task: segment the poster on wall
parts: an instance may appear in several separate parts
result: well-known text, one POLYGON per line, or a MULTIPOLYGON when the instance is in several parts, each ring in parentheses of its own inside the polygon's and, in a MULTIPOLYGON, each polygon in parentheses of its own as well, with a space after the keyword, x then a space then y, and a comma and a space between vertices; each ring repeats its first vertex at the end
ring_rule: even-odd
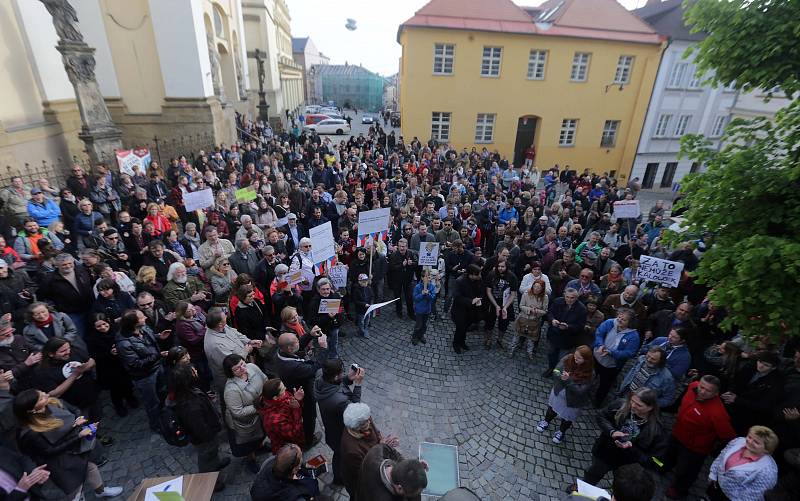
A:
POLYGON ((120 173, 126 173, 132 176, 138 174, 142 175, 146 174, 148 168, 151 162, 151 155, 149 149, 145 148, 122 150, 116 150, 116 157, 120 173))

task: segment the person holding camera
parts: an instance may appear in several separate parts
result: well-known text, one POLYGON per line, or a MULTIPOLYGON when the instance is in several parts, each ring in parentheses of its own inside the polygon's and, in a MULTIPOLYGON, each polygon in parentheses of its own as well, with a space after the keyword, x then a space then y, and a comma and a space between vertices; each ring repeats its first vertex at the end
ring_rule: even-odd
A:
POLYGON ((362 386, 365 373, 364 369, 353 363, 345 376, 342 360, 338 359, 332 359, 325 362, 321 376, 316 379, 314 386, 314 395, 317 402, 325 429, 325 441, 333 451, 333 483, 339 485, 344 483, 342 476, 340 446, 344 429, 343 415, 344 411, 350 403, 360 402, 362 386), (349 389, 352 384, 354 389, 349 389))

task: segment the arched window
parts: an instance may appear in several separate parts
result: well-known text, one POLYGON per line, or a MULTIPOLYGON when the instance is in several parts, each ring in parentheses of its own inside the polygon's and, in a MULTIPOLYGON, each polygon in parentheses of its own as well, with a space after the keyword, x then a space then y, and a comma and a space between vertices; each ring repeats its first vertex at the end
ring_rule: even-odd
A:
POLYGON ((221 11, 219 7, 215 5, 213 8, 213 15, 214 27, 215 33, 218 38, 224 39, 226 38, 225 34, 223 18, 224 15, 221 11))

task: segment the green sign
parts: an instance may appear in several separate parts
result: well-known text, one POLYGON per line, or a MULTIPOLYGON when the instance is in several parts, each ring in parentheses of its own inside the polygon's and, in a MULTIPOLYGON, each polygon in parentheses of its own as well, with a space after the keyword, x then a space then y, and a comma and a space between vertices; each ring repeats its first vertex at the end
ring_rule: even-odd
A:
POLYGON ((254 188, 250 187, 247 187, 236 190, 235 197, 238 202, 249 202, 254 200, 257 198, 257 194, 254 188))
POLYGON ((451 490, 459 487, 458 447, 449 445, 436 443, 421 442, 419 448, 419 458, 428 464, 427 481, 428 479, 427 487, 421 494, 431 496, 442 496, 451 490))

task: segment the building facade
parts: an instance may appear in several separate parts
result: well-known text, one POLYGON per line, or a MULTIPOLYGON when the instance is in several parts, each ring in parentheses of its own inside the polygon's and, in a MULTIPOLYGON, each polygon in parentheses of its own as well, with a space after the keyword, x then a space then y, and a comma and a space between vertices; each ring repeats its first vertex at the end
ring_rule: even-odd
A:
POLYGON ((348 107, 374 112, 379 111, 383 107, 384 78, 360 66, 344 64, 344 65, 314 65, 310 72, 310 79, 314 85, 314 103, 333 101, 339 106, 348 107))
POLYGON ((302 67, 303 75, 303 81, 306 103, 310 104, 315 102, 313 94, 313 86, 309 82, 309 72, 314 65, 325 65, 330 64, 330 59, 321 52, 318 49, 309 36, 301 38, 293 38, 292 43, 293 59, 302 67))
POLYGON ((702 170, 702 165, 687 158, 679 158, 680 138, 686 134, 704 134, 712 143, 712 147, 718 147, 725 128, 731 118, 731 108, 737 100, 737 92, 732 88, 713 87, 703 83, 706 78, 695 72, 694 55, 685 56, 687 49, 694 43, 704 38, 703 33, 691 33, 684 24, 682 0, 669 0, 662 2, 650 2, 644 7, 632 12, 650 24, 660 34, 668 38, 668 46, 664 52, 654 87, 631 176, 639 178, 643 188, 670 188, 687 174, 702 170))
POLYGON ((484 147, 498 151, 519 166, 526 148, 534 144, 538 169, 569 165, 571 169, 614 172, 622 179, 630 173, 662 49, 662 38, 652 28, 612 0, 580 1, 576 0, 550 1, 538 7, 522 9, 509 0, 433 0, 400 26, 397 40, 402 46, 399 86, 403 136, 447 142, 458 148, 484 147))

